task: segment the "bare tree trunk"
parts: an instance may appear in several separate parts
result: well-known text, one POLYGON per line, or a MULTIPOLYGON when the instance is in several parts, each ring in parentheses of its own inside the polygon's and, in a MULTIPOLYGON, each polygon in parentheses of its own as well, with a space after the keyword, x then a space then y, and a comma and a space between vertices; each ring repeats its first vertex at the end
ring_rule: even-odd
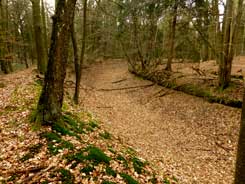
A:
POLYGON ((43 0, 41 0, 41 5, 42 9, 41 7, 42 21, 42 23, 43 27, 42 25, 43 30, 43 34, 44 42, 45 51, 47 54, 48 56, 48 45, 47 30, 47 26, 46 17, 45 6, 43 0))
POLYGON ((82 68, 84 60, 85 51, 86 43, 86 30, 87 14, 87 0, 84 0, 83 18, 83 30, 82 41, 82 45, 81 52, 80 61, 79 65, 76 66, 80 66, 79 69, 76 69, 76 84, 74 96, 74 103, 77 104, 78 104, 79 100, 80 85, 81 79, 82 68))
POLYGON ((241 119, 240 126, 240 131, 238 145, 237 152, 236 169, 235 176, 235 180, 234 184, 244 184, 245 182, 245 89, 244 87, 243 96, 243 103, 241 119))
POLYGON ((77 83, 80 79, 79 78, 81 75, 79 60, 78 52, 77 43, 75 31, 75 26, 73 22, 72 31, 71 29, 71 34, 73 49, 74 64, 75 70, 76 86, 75 88, 74 101, 75 104, 78 104, 78 100, 79 86, 77 83))
POLYGON ((62 108, 64 92, 64 82, 66 74, 66 69, 68 54, 69 45, 71 28, 73 23, 74 15, 76 0, 58 0, 57 7, 55 13, 53 17, 53 25, 52 29, 51 42, 49 54, 49 58, 47 70, 45 74, 44 84, 39 100, 37 108, 36 116, 34 117, 34 121, 39 122, 43 124, 52 124, 53 122, 57 122, 60 118, 62 108))
POLYGON ((6 8, 3 6, 5 5, 3 0, 0 0, 0 66, 3 73, 7 74, 11 72, 13 70, 10 61, 7 60, 6 57, 5 57, 8 51, 7 48, 7 42, 6 44, 7 36, 7 21, 8 21, 6 17, 6 12, 5 14, 6 8))
POLYGON ((172 60, 174 56, 174 51, 175 35, 176 30, 177 16, 178 4, 177 0, 175 0, 171 20, 170 25, 170 31, 169 29, 170 33, 169 39, 168 43, 169 41, 168 47, 169 45, 169 51, 167 65, 165 69, 169 71, 172 71, 172 67, 171 66, 172 60))
POLYGON ((223 24, 222 39, 222 43, 220 55, 219 60, 219 86, 222 88, 226 88, 229 84, 231 80, 231 72, 232 62, 234 55, 235 51, 234 51, 238 36, 239 32, 238 28, 241 22, 242 13, 243 9, 243 0, 239 0, 237 14, 234 21, 232 20, 233 18, 234 8, 234 4, 233 0, 227 0, 226 5, 225 15, 223 24))
POLYGON ((47 63, 47 53, 45 48, 45 44, 43 30, 41 15, 40 4, 40 0, 31 0, 32 4, 33 16, 34 34, 36 47, 37 59, 37 64, 39 72, 44 74, 46 69, 47 63))

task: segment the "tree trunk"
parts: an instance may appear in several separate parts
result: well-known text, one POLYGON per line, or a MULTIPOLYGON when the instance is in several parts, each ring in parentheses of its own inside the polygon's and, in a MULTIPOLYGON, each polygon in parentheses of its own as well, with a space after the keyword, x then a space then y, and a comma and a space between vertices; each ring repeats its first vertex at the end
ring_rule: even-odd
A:
POLYGON ((79 61, 78 52, 76 36, 75 31, 75 26, 73 22, 72 31, 71 29, 71 34, 73 49, 74 65, 75 69, 75 73, 76 83, 74 97, 73 99, 75 104, 78 104, 79 88, 78 81, 80 84, 80 78, 81 74, 79 61))
POLYGON ((42 9, 41 7, 42 21, 43 35, 44 41, 44 45, 45 51, 47 54, 48 56, 48 45, 47 30, 47 26, 46 17, 45 6, 43 0, 41 0, 41 3, 42 7, 41 5, 42 9))
POLYGON ((169 71, 172 71, 172 69, 171 65, 174 54, 174 50, 175 36, 176 28, 177 18, 177 14, 178 4, 177 0, 175 0, 171 20, 170 25, 170 31, 169 29, 170 33, 169 39, 168 43, 169 42, 168 46, 169 48, 169 52, 168 56, 167 65, 165 69, 169 71))
POLYGON ((240 127, 240 131, 238 144, 237 155, 236 165, 235 180, 234 184, 244 184, 245 182, 245 89, 244 87, 243 96, 243 102, 242 111, 240 127))
POLYGON ((66 69, 68 54, 71 27, 73 23, 74 15, 76 0, 58 0, 57 7, 55 13, 53 17, 53 24, 51 38, 51 42, 49 54, 49 58, 47 70, 45 74, 44 84, 39 100, 37 108, 36 116, 34 117, 34 121, 39 122, 43 124, 50 124, 60 119, 62 109, 64 90, 64 82, 66 74, 66 69))
POLYGON ((76 66, 80 66, 79 69, 76 69, 76 84, 74 96, 74 103, 77 104, 78 104, 79 100, 80 85, 81 79, 82 68, 84 60, 85 51, 86 43, 86 31, 87 9, 87 0, 84 0, 83 18, 83 30, 82 41, 82 45, 81 52, 80 61, 79 65, 76 66))
POLYGON ((243 8, 243 0, 239 0, 238 5, 237 15, 236 16, 235 21, 233 21, 234 8, 234 4, 233 0, 227 0, 226 8, 225 11, 225 15, 223 23, 222 34, 222 40, 221 38, 222 43, 221 48, 219 60, 219 85, 222 89, 227 88, 231 80, 231 72, 232 62, 234 55, 235 44, 236 44, 239 32, 238 28, 241 22, 242 12, 243 8))
POLYGON ((43 74, 45 73, 47 65, 47 53, 45 47, 45 43, 43 30, 41 14, 40 5, 40 0, 31 0, 32 4, 33 16, 34 34, 36 47, 37 59, 37 64, 39 72, 43 74))
POLYGON ((6 43, 7 35, 7 30, 6 21, 7 23, 6 15, 4 9, 4 4, 3 0, 0 0, 0 67, 4 74, 9 74, 12 68, 11 63, 7 63, 10 62, 6 60, 5 56, 7 53, 7 47, 6 43))

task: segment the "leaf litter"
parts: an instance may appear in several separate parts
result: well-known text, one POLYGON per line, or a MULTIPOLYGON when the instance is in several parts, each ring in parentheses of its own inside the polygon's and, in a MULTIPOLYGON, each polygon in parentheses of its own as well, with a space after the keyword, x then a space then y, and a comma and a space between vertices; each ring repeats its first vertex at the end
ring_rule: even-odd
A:
POLYGON ((154 165, 139 156, 137 151, 131 146, 105 128, 104 123, 95 118, 93 114, 78 106, 73 105, 68 95, 66 97, 64 107, 64 116, 67 123, 65 127, 54 126, 52 127, 39 127, 30 122, 30 118, 31 114, 35 108, 41 87, 35 81, 35 73, 31 67, 30 69, 7 75, 1 76, 1 82, 5 84, 0 90, 0 183, 87 183, 149 183, 162 183, 167 182, 176 183, 169 175, 163 174, 156 169, 154 165))

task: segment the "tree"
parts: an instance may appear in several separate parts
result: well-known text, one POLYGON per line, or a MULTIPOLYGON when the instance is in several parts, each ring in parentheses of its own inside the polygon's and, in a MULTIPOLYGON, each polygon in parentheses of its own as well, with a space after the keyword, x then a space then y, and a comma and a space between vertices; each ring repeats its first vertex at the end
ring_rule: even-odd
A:
POLYGON ((173 6, 171 14, 171 19, 169 25, 170 25, 169 34, 168 44, 169 50, 167 63, 166 70, 170 71, 172 70, 171 65, 174 53, 174 44, 176 28, 177 18, 178 2, 178 0, 174 0, 173 6))
MULTIPOLYGON (((84 0, 83 9, 83 27, 82 44, 80 60, 80 61, 79 65, 76 59, 77 59, 76 53, 74 56, 75 61, 76 79, 76 85, 75 89, 74 98, 73 98, 75 103, 78 104, 79 96, 80 87, 81 77, 82 68, 84 60, 85 49, 86 45, 86 29, 87 11, 87 0, 84 0)), ((76 50, 76 46, 75 39, 74 26, 72 32, 73 37, 72 37, 74 48, 74 52, 75 54, 77 49, 76 50)))
POLYGON ((44 74, 47 66, 47 53, 45 47, 44 29, 43 26, 41 13, 40 4, 40 0, 31 0, 32 4, 33 16, 33 23, 35 40, 37 59, 37 67, 40 73, 44 74))
POLYGON ((219 86, 222 88, 227 88, 231 80, 231 73, 232 61, 234 57, 235 49, 235 44, 236 44, 239 32, 239 26, 241 22, 241 20, 243 9, 243 0, 239 0, 237 8, 237 13, 235 18, 234 19, 235 8, 234 4, 235 6, 234 0, 227 0, 226 3, 225 11, 222 29, 221 42, 221 46, 218 61, 219 59, 219 86))
POLYGON ((235 180, 234 184, 244 184, 245 182, 245 90, 244 88, 243 95, 243 102, 241 118, 240 129, 239 139, 238 143, 237 156, 236 165, 235 180))
POLYGON ((12 65, 11 60, 12 62, 12 56, 8 55, 9 49, 9 43, 10 41, 8 35, 8 1, 6 1, 0 0, 0 67, 2 71, 6 74, 7 74, 13 71, 12 65))
POLYGON ((45 74, 44 84, 38 103, 36 113, 33 120, 37 122, 41 122, 43 124, 51 124, 56 121, 60 119, 62 108, 64 92, 64 82, 66 74, 66 70, 68 54, 69 45, 71 28, 73 24, 74 15, 76 0, 59 0, 53 18, 53 22, 51 38, 51 43, 49 53, 47 70, 45 74))

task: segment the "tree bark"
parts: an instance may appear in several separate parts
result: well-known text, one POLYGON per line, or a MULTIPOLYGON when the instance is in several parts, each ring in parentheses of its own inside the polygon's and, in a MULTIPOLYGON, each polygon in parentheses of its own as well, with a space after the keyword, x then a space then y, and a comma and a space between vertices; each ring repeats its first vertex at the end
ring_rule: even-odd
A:
POLYGON ((37 64, 39 72, 43 74, 45 73, 47 65, 47 53, 45 47, 45 43, 43 30, 41 14, 40 5, 40 0, 31 0, 32 4, 33 15, 33 19, 34 33, 36 49, 37 57, 37 64))
POLYGON ((169 71, 173 71, 172 70, 171 64, 174 56, 174 52, 175 36, 176 29, 177 17, 178 4, 177 0, 175 0, 173 10, 170 24, 170 28, 169 32, 170 34, 169 39, 168 43, 169 42, 168 46, 169 48, 169 52, 168 56, 167 65, 165 69, 169 71))
POLYGON ((43 0, 41 0, 41 5, 42 9, 41 7, 42 21, 43 35, 44 41, 44 45, 45 51, 47 54, 48 56, 48 45, 47 26, 46 16, 45 7, 43 0))
POLYGON ((238 36, 239 32, 238 28, 241 22, 241 20, 243 9, 243 0, 239 0, 238 5, 237 14, 234 21, 233 20, 234 8, 234 4, 233 0, 227 0, 226 5, 225 14, 223 23, 222 36, 221 42, 222 42, 219 60, 219 86, 223 89, 229 86, 229 84, 231 80, 231 75, 232 59, 233 61, 235 51, 234 51, 238 36))
POLYGON ((236 169, 235 176, 235 180, 234 184, 244 184, 245 182, 245 89, 244 87, 243 96, 243 102, 242 111, 240 127, 240 131, 238 145, 237 152, 236 169))
POLYGON ((53 17, 53 24, 51 38, 51 43, 49 53, 49 58, 47 70, 45 74, 44 84, 39 100, 37 108, 36 115, 33 120, 37 122, 41 122, 43 124, 51 124, 56 121, 60 119, 62 108, 64 92, 64 82, 66 74, 66 68, 68 55, 71 27, 73 23, 74 15, 76 0, 58 0, 57 7, 55 13, 53 17))
POLYGON ((87 0, 84 0, 83 18, 83 30, 82 41, 82 45, 81 52, 80 61, 79 65, 76 66, 80 66, 79 69, 76 69, 76 84, 74 96, 74 103, 77 104, 78 104, 79 100, 80 85, 81 79, 82 68, 84 60, 85 51, 86 43, 86 31, 87 9, 87 0))
POLYGON ((6 57, 7 51, 7 45, 6 41, 7 39, 7 21, 6 14, 4 10, 5 9, 3 0, 0 0, 0 67, 4 74, 6 74, 10 73, 12 69, 12 65, 11 65, 10 61, 6 60, 5 55, 6 57))
POLYGON ((80 84, 80 78, 81 74, 79 60, 77 44, 76 36, 75 31, 75 26, 73 22, 72 31, 71 29, 71 34, 73 49, 74 64, 75 70, 75 76, 76 82, 75 91, 73 99, 75 104, 78 104, 78 98, 79 88, 78 81, 80 84))

